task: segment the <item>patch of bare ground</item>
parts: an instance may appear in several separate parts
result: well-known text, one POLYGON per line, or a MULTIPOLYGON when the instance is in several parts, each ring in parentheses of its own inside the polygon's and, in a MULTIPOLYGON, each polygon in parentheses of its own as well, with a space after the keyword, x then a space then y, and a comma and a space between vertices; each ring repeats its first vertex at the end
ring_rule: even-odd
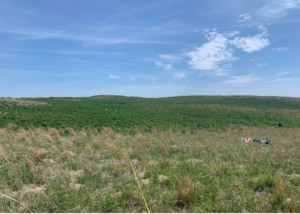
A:
MULTIPOLYGON (((50 105, 49 103, 45 102, 38 101, 34 101, 27 99, 23 99, 22 97, 22 99, 6 98, 0 98, 0 102, 2 102, 5 101, 8 105, 12 105, 17 104, 15 105, 30 106, 41 106, 50 105)), ((1 106, 2 104, 0 103, 0 104, 1 106)))
POLYGON ((158 175, 159 182, 162 183, 163 181, 168 179, 168 177, 164 175, 158 175))
POLYGON ((150 180, 148 179, 141 179, 141 183, 144 185, 149 185, 150 184, 150 180))
POLYGON ((30 185, 24 185, 21 190, 14 192, 13 193, 14 196, 18 195, 23 196, 28 193, 33 193, 40 194, 44 193, 45 189, 45 186, 36 186, 32 184, 28 184, 30 185))
POLYGON ((200 159, 199 159, 188 159, 187 161, 194 163, 200 163, 204 161, 200 159))
POLYGON ((43 159, 43 163, 44 162, 52 164, 56 164, 56 162, 52 159, 43 159))
POLYGON ((71 151, 66 151, 63 153, 71 156, 72 156, 72 157, 77 155, 77 154, 71 151))

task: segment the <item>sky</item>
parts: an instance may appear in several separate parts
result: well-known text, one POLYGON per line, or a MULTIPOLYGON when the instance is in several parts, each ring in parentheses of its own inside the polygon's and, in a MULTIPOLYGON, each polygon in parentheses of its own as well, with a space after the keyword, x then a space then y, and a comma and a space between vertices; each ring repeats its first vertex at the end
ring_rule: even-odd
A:
POLYGON ((0 0, 0 97, 82 97, 98 95, 117 95, 147 97, 161 97, 195 95, 247 95, 300 97, 300 0, 191 0, 187 1, 179 0, 107 0, 0 0))

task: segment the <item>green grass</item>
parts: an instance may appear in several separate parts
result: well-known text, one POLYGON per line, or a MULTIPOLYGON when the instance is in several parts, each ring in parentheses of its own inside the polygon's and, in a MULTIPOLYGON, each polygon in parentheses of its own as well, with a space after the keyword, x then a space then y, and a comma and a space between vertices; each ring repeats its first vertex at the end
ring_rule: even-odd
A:
POLYGON ((237 126, 266 126, 296 128, 300 126, 300 101, 296 99, 271 98, 255 97, 229 97, 207 96, 174 97, 166 98, 140 98, 116 96, 97 96, 86 98, 52 98, 30 99, 0 99, 0 128, 9 128, 15 130, 21 127, 26 129, 38 127, 45 128, 53 127, 58 129, 62 132, 66 132, 69 127, 78 130, 85 128, 96 128, 101 131, 103 127, 111 127, 115 132, 130 133, 134 127, 138 127, 142 132, 151 132, 155 129, 160 130, 166 130, 170 129, 184 133, 190 130, 202 129, 203 128, 213 130, 224 129, 233 124, 237 126))
MULTIPOLYGON (((230 128, 220 131, 195 130, 192 135, 189 130, 184 134, 170 130, 166 131, 154 131, 150 133, 140 133, 133 129, 134 135, 116 133, 107 128, 100 132, 93 129, 84 130, 57 135, 55 129, 44 130, 38 129, 34 131, 0 129, 0 192, 17 200, 35 212, 147 212, 145 205, 131 168, 130 161, 132 161, 149 208, 151 212, 265 212, 300 211, 300 203, 298 199, 300 195, 300 158, 297 152, 300 148, 300 129, 244 127, 242 129, 230 128), (255 143, 241 143, 239 138, 249 136, 253 138, 263 138, 268 137, 276 143, 272 146, 262 146, 255 143), (37 157, 30 148, 34 148, 43 160, 39 162, 37 157), (34 162, 33 167, 26 161, 25 157, 34 162)), ((25 208, 16 202, 0 196, 0 212, 26 212, 25 208)))

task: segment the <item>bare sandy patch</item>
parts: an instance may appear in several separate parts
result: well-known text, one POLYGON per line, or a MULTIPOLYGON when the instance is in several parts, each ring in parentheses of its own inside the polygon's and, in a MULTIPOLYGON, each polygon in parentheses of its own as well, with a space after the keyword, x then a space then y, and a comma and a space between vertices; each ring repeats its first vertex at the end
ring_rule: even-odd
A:
POLYGON ((65 151, 64 153, 69 155, 72 156, 72 157, 76 155, 76 154, 70 151, 65 151))
POLYGON ((149 179, 142 179, 141 182, 142 184, 147 185, 150 183, 149 179))
POLYGON ((57 163, 52 159, 43 159, 43 162, 54 164, 57 163))
POLYGON ((168 177, 164 175, 158 175, 159 182, 162 183, 163 181, 168 179, 168 177))
MULTIPOLYGON (((25 106, 37 106, 50 105, 49 103, 45 102, 38 101, 34 101, 26 99, 22 99, 6 98, 0 98, 0 102, 3 102, 4 102, 9 105, 13 105, 15 104, 25 106)), ((0 103, 0 104, 1 106, 2 104, 0 103)))

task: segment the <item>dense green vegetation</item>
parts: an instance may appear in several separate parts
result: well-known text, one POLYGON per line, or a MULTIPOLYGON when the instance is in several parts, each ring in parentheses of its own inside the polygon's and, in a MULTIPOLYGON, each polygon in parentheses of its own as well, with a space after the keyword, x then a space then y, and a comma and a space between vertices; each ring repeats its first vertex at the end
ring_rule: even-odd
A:
POLYGON ((288 110, 296 111, 300 109, 300 100, 296 100, 279 98, 247 97, 192 96, 182 97, 160 98, 156 99, 152 98, 145 98, 114 96, 96 96, 87 98, 51 98, 29 99, 28 100, 46 103, 50 105, 22 105, 17 102, 9 102, 4 99, 0 99, 0 127, 21 127, 25 128, 36 127, 53 127, 61 129, 71 127, 76 130, 84 128, 96 128, 100 130, 104 127, 112 127, 115 131, 124 132, 131 130, 132 127, 137 127, 144 131, 150 131, 155 128, 159 130, 174 129, 172 130, 199 129, 203 128, 210 129, 223 129, 232 124, 254 126, 296 127, 300 127, 300 120, 290 115, 281 114, 288 110), (267 111, 272 108, 274 111, 267 111))

